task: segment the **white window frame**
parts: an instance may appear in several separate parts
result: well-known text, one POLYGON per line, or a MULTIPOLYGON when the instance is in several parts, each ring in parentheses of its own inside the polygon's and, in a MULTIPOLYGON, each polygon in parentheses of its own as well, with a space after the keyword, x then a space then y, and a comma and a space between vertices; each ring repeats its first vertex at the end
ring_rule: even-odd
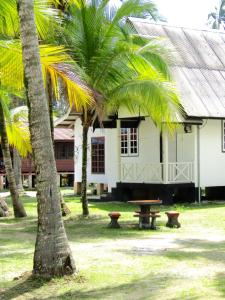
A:
POLYGON ((222 152, 225 152, 225 120, 222 120, 221 125, 222 140, 222 152))
POLYGON ((130 157, 128 156, 134 157, 139 155, 139 135, 138 128, 125 128, 121 128, 120 141, 121 156, 124 157, 130 157), (132 132, 130 132, 134 129, 136 130, 136 139, 134 140, 131 139, 131 136, 132 132), (127 145, 126 148, 123 144, 122 136, 126 136, 127 145), (136 149, 136 152, 132 153, 132 148, 133 146, 133 149, 136 149), (122 149, 126 149, 128 151, 123 151, 127 153, 122 153, 122 149), (137 143, 136 146, 135 146, 131 144, 135 142, 137 143), (128 133, 124 133, 121 131, 126 130, 127 132, 128 133))

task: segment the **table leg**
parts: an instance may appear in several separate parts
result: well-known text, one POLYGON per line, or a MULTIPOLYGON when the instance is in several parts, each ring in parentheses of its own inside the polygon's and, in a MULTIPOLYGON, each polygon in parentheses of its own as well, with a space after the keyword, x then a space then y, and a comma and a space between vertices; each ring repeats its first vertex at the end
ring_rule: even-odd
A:
MULTIPOLYGON (((150 228, 150 217, 140 217, 139 220, 139 228, 150 228)), ((142 214, 149 214, 150 212, 150 206, 142 205, 144 206, 140 206, 141 215, 142 214)))

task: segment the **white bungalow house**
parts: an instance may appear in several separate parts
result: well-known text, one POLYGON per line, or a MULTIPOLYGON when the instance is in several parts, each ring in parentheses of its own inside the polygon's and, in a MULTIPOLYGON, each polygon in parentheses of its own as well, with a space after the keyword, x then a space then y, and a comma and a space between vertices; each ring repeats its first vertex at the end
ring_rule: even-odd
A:
MULTIPOLYGON (((108 197, 113 200, 123 201, 135 199, 144 199, 161 198, 166 204, 175 201, 191 201, 200 200, 200 195, 203 190, 208 199, 225 199, 225 64, 225 33, 219 31, 190 29, 158 24, 154 24, 142 19, 129 18, 131 24, 140 36, 153 37, 164 37, 174 53, 175 60, 171 68, 181 96, 181 101, 186 117, 180 119, 180 126, 172 136, 165 131, 161 133, 152 121, 150 117, 137 114, 132 115, 124 109, 120 109, 116 118, 107 120, 104 128, 92 128, 89 133, 88 172, 88 182, 103 185, 108 188, 108 197)), ((75 188, 81 181, 82 139, 82 129, 81 122, 78 116, 75 120, 75 188)), ((70 123, 68 117, 65 123, 70 123)))

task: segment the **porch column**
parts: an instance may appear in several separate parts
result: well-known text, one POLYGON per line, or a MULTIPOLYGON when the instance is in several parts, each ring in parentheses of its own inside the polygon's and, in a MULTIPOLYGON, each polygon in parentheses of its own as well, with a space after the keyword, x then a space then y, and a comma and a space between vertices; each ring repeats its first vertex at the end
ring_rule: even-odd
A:
POLYGON ((104 194, 104 184, 103 183, 99 183, 98 185, 97 183, 97 195, 98 195, 102 196, 100 195, 104 194))
POLYGON ((81 195, 81 182, 74 182, 74 194, 79 195, 81 195))
POLYGON ((163 163, 163 180, 164 184, 168 183, 168 165, 169 161, 168 154, 168 134, 165 128, 163 128, 162 133, 162 145, 163 155, 162 159, 163 163))
POLYGON ((195 187, 197 187, 197 195, 196 199, 200 204, 201 202, 201 190, 200 173, 200 130, 199 125, 195 126, 194 125, 195 131, 195 140, 194 163, 194 179, 195 187))
POLYGON ((4 188, 4 184, 3 181, 4 183, 4 179, 3 175, 0 175, 0 190, 3 190, 4 188))
POLYGON ((57 174, 57 184, 59 188, 60 186, 61 180, 60 179, 61 175, 59 174, 57 174))
POLYGON ((120 143, 121 135, 121 122, 118 118, 117 120, 117 164, 118 168, 117 173, 117 182, 120 182, 121 180, 121 141, 120 143))
POLYGON ((32 174, 29 174, 28 177, 28 188, 31 189, 32 189, 33 185, 32 187, 32 174))

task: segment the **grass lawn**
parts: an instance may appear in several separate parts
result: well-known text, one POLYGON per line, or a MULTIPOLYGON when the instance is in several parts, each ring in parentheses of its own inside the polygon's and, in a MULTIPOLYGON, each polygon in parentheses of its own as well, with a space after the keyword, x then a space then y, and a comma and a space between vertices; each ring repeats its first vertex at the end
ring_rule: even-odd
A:
POLYGON ((85 220, 81 216, 81 205, 78 199, 68 196, 66 200, 73 214, 65 219, 66 228, 78 271, 78 276, 61 279, 54 279, 50 281, 32 280, 30 276, 35 239, 36 223, 36 199, 24 195, 23 198, 29 217, 23 220, 15 220, 11 218, 0 218, 0 299, 49 299, 137 299, 225 299, 225 203, 196 205, 178 206, 174 208, 181 212, 180 221, 183 226, 179 229, 170 229, 165 227, 166 219, 164 212, 169 207, 162 207, 161 219, 157 222, 160 226, 157 231, 139 230, 133 225, 138 221, 133 216, 134 206, 123 203, 90 203, 91 216, 85 220), (120 221, 122 229, 111 229, 105 228, 109 222, 108 211, 116 210, 122 213, 120 221))

